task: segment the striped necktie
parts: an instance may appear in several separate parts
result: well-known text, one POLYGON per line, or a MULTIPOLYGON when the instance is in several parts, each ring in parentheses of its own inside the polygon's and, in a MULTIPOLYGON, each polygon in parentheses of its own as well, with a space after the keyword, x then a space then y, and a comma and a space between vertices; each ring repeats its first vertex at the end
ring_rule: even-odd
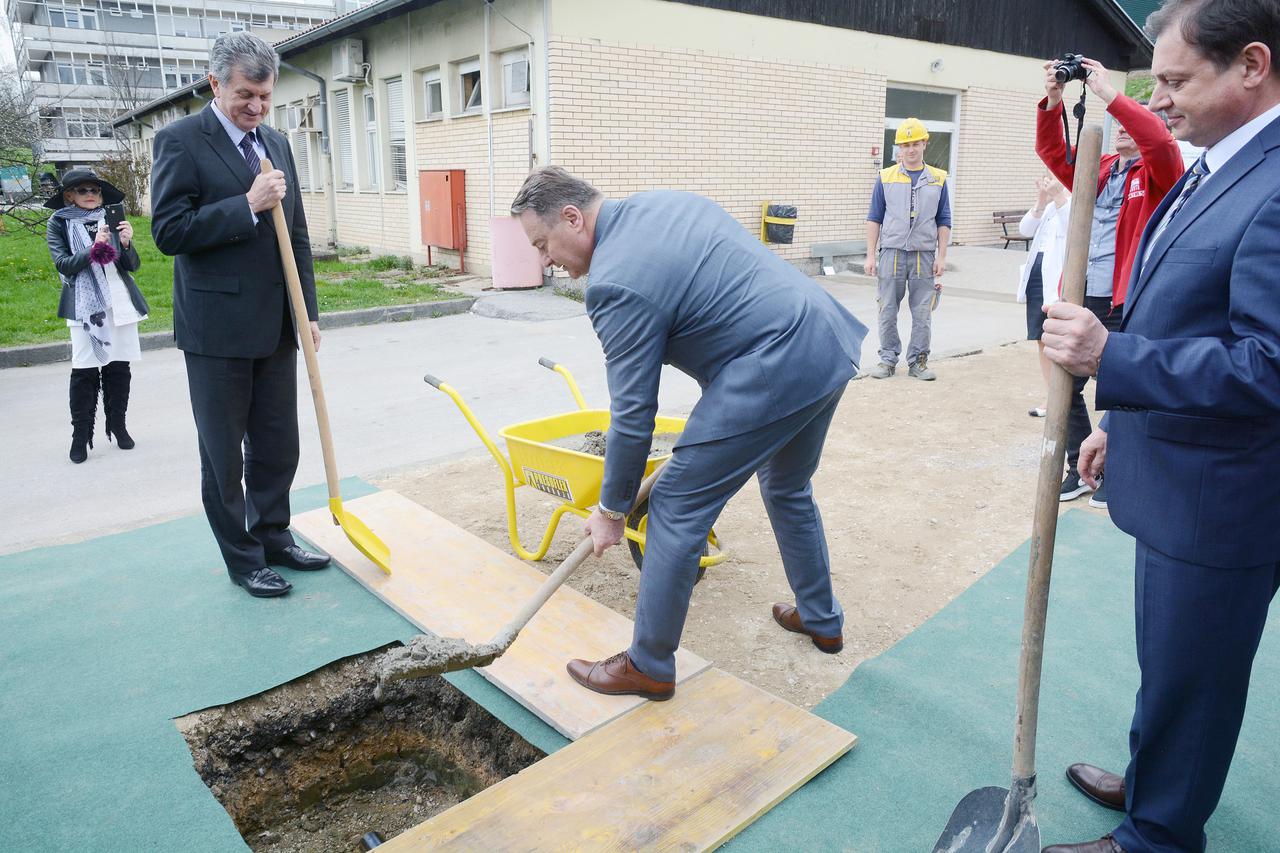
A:
POLYGON ((242 139, 239 145, 251 174, 255 177, 261 173, 261 162, 254 145, 254 132, 248 132, 242 139))
POLYGON ((1203 154, 1191 168, 1191 175, 1185 183, 1179 196, 1162 222, 1155 236, 1158 237, 1190 199, 1204 177, 1208 175, 1209 168, 1203 154))

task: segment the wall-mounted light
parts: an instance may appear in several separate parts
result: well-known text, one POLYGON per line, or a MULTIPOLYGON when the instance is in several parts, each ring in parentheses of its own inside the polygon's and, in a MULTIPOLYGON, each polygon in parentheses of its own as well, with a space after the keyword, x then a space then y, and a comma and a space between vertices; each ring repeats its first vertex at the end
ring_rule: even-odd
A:
POLYGON ((929 67, 930 71, 934 73, 938 73, 942 71, 943 67, 943 61, 940 59, 936 59, 931 63, 929 67))

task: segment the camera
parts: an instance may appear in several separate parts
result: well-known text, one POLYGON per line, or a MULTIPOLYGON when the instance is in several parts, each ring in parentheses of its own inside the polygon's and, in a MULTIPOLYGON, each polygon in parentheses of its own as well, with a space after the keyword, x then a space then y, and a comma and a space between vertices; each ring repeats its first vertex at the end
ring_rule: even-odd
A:
POLYGON ((1063 86, 1073 80, 1085 81, 1090 72, 1083 64, 1084 57, 1080 54, 1066 53, 1054 64, 1054 73, 1056 81, 1063 86))

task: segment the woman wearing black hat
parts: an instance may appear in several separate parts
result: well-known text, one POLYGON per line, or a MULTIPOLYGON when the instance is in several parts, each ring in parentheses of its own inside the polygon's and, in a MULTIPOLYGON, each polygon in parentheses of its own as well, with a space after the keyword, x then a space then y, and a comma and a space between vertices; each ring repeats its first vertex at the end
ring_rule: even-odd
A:
POLYGON ((64 174, 58 191, 44 205, 56 211, 48 220, 47 243, 63 284, 57 316, 67 321, 72 341, 72 366, 69 395, 73 432, 69 458, 75 463, 84 462, 92 443, 99 384, 102 388, 107 438, 114 436, 120 449, 132 449, 136 444, 126 430, 125 417, 128 404, 131 376, 129 362, 141 358, 137 324, 148 316, 149 307, 130 274, 141 266, 133 240, 133 228, 124 220, 113 234, 108 227, 104 205, 121 203, 124 194, 89 169, 76 168, 64 174))

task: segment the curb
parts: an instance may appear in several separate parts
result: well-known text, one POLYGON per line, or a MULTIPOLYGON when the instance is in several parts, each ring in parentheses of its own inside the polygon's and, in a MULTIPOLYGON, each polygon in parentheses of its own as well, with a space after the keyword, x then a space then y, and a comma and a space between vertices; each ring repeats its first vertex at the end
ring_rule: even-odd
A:
MULTIPOLYGON (((468 312, 476 301, 475 296, 432 302, 378 307, 325 313, 321 315, 319 323, 322 330, 405 321, 454 315, 468 312)), ((71 357, 71 346, 69 341, 0 348, 0 368, 25 367, 69 361, 71 357)), ((140 344, 143 352, 175 347, 172 330, 140 334, 140 344)))

